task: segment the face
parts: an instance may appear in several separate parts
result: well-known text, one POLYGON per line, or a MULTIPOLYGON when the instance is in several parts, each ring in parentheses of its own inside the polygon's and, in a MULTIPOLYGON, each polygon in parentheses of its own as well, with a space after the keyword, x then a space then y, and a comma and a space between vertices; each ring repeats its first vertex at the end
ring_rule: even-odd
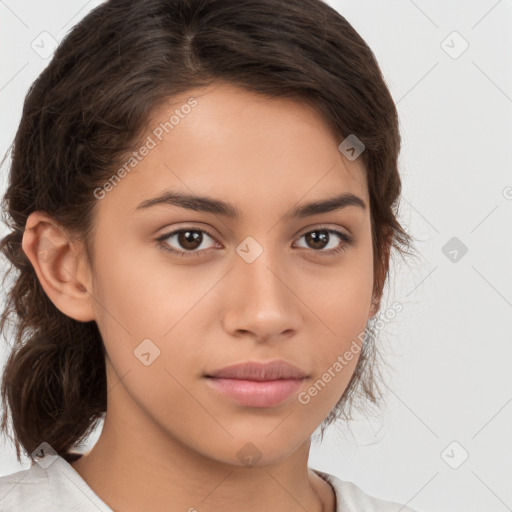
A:
POLYGON ((191 91, 160 107, 152 114, 143 149, 138 148, 137 163, 114 185, 107 185, 98 197, 94 235, 94 261, 90 285, 94 314, 108 354, 109 399, 107 419, 140 426, 139 418, 157 427, 163 438, 187 447, 211 459, 241 466, 243 450, 261 458, 261 463, 272 463, 284 459, 306 442, 336 404, 346 388, 359 358, 360 336, 372 312, 373 261, 369 199, 362 159, 350 161, 337 149, 340 142, 312 107, 285 99, 269 99, 225 84, 191 91), (307 377, 285 385, 237 389, 246 399, 224 393, 219 382, 206 377, 223 367, 244 362, 264 362, 282 360, 300 369, 307 377), (302 206, 350 194, 360 199, 342 202, 321 211, 302 206), (196 201, 170 202, 151 201, 165 193, 194 197, 196 201), (229 204, 225 211, 215 204, 197 201, 198 197, 229 204))

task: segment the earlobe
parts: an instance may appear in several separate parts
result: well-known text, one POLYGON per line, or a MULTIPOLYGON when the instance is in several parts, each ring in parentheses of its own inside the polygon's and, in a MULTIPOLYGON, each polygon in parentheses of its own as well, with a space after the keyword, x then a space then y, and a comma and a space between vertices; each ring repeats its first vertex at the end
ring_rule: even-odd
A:
POLYGON ((28 217, 22 241, 22 249, 32 264, 42 287, 53 304, 64 314, 78 321, 87 322, 95 319, 94 311, 92 307, 92 296, 90 286, 90 273, 77 246, 68 237, 65 231, 51 216, 41 211, 35 211, 28 217))

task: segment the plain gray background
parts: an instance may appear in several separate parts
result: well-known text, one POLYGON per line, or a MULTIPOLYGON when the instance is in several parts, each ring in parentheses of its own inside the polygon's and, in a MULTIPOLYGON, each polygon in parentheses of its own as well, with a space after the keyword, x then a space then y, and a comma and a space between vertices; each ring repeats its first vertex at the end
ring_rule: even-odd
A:
MULTIPOLYGON (((382 312, 397 300, 405 309, 380 332, 385 355, 394 371, 388 373, 386 399, 381 415, 371 419, 355 418, 352 437, 341 425, 330 427, 322 445, 314 444, 309 465, 355 482, 369 494, 403 503, 419 511, 498 512, 512 509, 512 384, 512 337, 510 333, 512 312, 512 0, 428 1, 335 0, 327 2, 345 16, 374 51, 399 110, 403 145, 400 161, 403 184, 400 220, 416 240, 421 257, 407 265, 395 263, 382 312)), ((52 41, 60 41, 67 31, 101 1, 71 0, 48 1, 0 0, 1 73, 0 78, 0 150, 3 156, 11 142, 20 118, 23 100, 29 86, 47 64, 52 41)), ((0 444, 0 476, 29 467, 28 460, 20 467, 11 446, 0 444)), ((8 166, 2 167, 0 192, 4 193, 8 166)))

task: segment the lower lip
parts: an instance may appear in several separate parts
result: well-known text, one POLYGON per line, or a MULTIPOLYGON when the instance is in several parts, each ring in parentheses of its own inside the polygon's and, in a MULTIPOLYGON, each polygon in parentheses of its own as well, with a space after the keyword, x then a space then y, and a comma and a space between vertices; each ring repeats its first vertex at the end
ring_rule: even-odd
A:
POLYGON ((279 405, 294 394, 302 385, 304 379, 283 379, 268 381, 258 381, 222 378, 207 378, 208 384, 217 391, 233 399, 237 404, 253 407, 271 407, 279 405))

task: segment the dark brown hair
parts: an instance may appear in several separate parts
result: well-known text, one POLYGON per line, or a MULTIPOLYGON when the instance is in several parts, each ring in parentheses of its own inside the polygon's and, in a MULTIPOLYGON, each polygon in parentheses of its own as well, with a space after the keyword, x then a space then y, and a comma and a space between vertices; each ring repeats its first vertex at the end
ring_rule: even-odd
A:
MULTIPOLYGON (((128 152, 137 148, 152 112, 175 94, 215 83, 229 83, 269 97, 288 97, 314 106, 341 141, 352 133, 364 143, 365 151, 360 155, 366 167, 370 199, 375 274, 374 292, 379 304, 387 277, 391 246, 403 255, 412 244, 409 235, 402 229, 396 217, 401 184, 397 166, 400 143, 397 111, 372 51, 344 17, 320 0, 109 0, 92 11, 62 40, 49 64, 28 90, 13 146, 8 186, 4 199, 4 221, 10 232, 1 240, 0 249, 16 273, 1 320, 0 328, 8 341, 7 319, 14 313, 14 340, 4 369, 1 392, 4 409, 0 431, 7 432, 9 410, 19 462, 21 447, 29 455, 43 440, 64 457, 85 440, 106 412, 107 388, 103 342, 95 322, 79 322, 61 313, 47 296, 20 244, 28 215, 35 210, 45 211, 63 226, 71 236, 82 241, 92 267, 93 259, 92 235, 97 201, 93 191, 109 180, 128 152)), ((377 353, 374 333, 368 331, 356 370, 347 389, 322 425, 322 429, 337 418, 348 418, 355 398, 363 396, 377 404, 380 392, 373 363, 377 353)))

